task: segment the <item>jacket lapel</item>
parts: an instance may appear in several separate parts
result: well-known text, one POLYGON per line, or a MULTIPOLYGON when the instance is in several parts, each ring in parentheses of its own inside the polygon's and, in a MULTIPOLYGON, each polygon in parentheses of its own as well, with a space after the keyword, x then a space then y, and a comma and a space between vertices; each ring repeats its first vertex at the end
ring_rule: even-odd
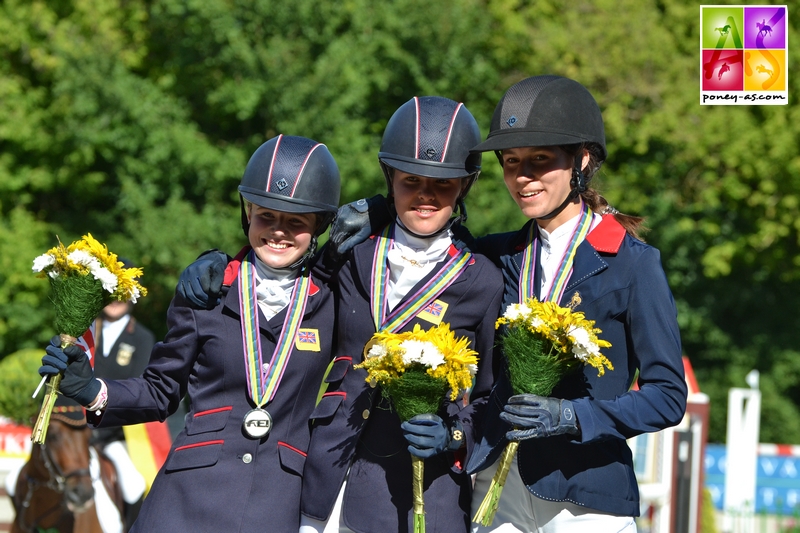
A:
POLYGON ((625 229, 620 225, 612 215, 605 215, 600 223, 590 232, 585 241, 581 243, 577 249, 573 265, 573 271, 564 292, 565 298, 575 286, 608 268, 608 263, 601 257, 600 253, 611 254, 616 254, 619 250, 626 233, 625 229))

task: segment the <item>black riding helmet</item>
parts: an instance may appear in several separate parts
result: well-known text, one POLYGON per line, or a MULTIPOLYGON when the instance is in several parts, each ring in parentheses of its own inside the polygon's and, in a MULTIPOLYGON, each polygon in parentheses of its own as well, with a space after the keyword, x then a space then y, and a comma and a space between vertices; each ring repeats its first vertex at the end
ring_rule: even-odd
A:
POLYGON ((378 157, 385 175, 390 198, 392 194, 392 169, 423 177, 441 179, 470 178, 458 199, 457 206, 462 213, 452 222, 466 220, 466 213, 463 200, 480 173, 481 163, 481 153, 469 151, 480 139, 480 132, 476 120, 463 104, 443 97, 433 96, 413 97, 399 108, 389 120, 384 133, 378 157))
POLYGON ((294 267, 298 266, 314 253, 318 236, 324 232, 337 212, 340 195, 340 175, 335 161, 325 145, 304 137, 279 135, 261 145, 250 158, 238 189, 240 193, 242 227, 246 237, 250 231, 244 200, 264 208, 289 213, 315 213, 318 217, 319 223, 307 253, 294 267))
MULTIPOLYGON (((528 78, 517 83, 507 90, 495 109, 486 141, 472 148, 472 152, 495 151, 502 165, 501 151, 505 149, 535 146, 549 146, 582 145, 596 155, 598 164, 605 160, 607 155, 603 120, 599 106, 589 91, 581 84, 571 79, 552 75, 543 75, 528 78)), ((575 159, 571 184, 572 190, 563 203, 555 210, 542 218, 553 218, 571 201, 587 188, 587 180, 581 168, 581 153, 575 159)))
POLYGON ((248 235, 249 225, 244 205, 244 200, 265 208, 290 213, 316 213, 321 219, 315 235, 323 233, 337 211, 340 194, 340 175, 335 161, 325 145, 304 137, 279 135, 261 145, 251 156, 238 189, 242 199, 242 225, 245 235, 248 235))

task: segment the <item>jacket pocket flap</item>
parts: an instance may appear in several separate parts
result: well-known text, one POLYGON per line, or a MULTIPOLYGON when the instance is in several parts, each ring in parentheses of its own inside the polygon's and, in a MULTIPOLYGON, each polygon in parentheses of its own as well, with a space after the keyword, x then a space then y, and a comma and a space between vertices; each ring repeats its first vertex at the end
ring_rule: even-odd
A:
POLYGON ((282 466, 288 470, 298 475, 302 475, 303 470, 306 458, 306 454, 295 448, 283 442, 279 442, 278 447, 279 459, 282 466))
POLYGON ((326 418, 333 416, 343 401, 346 395, 344 392, 333 392, 324 394, 319 403, 310 416, 311 419, 326 418))
POLYGON ((222 430, 226 426, 229 416, 232 411, 232 407, 228 406, 220 408, 197 412, 189 420, 186 427, 186 435, 193 435, 222 430))
POLYGON ((180 446, 171 452, 165 464, 165 471, 173 471, 213 466, 219 459, 222 449, 224 441, 220 440, 214 440, 180 446))
POLYGON ((345 376, 352 363, 352 357, 339 357, 334 360, 331 368, 325 379, 325 383, 333 383, 342 380, 345 376))

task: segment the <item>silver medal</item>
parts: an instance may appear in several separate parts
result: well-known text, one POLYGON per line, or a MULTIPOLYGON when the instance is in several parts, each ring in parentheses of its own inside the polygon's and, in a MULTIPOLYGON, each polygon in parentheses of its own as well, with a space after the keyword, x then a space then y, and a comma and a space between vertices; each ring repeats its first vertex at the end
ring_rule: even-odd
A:
POLYGON ((259 408, 257 408, 248 412, 245 416, 243 422, 243 428, 245 433, 250 437, 254 439, 264 437, 270 432, 272 425, 272 417, 267 411, 259 408))

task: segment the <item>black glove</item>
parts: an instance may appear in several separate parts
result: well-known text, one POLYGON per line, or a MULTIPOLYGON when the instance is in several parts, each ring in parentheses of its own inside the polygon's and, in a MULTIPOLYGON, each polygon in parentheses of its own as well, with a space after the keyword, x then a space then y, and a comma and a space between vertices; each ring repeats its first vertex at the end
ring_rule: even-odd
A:
POLYGON ((454 428, 450 429, 439 416, 432 414, 421 414, 413 417, 401 425, 404 436, 409 443, 408 450, 411 454, 421 458, 427 458, 446 451, 456 451, 464 445, 463 433, 460 424, 456 421, 454 428))
POLYGON ((87 406, 93 403, 101 389, 101 384, 95 377, 89 359, 83 349, 75 345, 71 345, 63 349, 60 347, 61 341, 59 336, 54 336, 46 349, 46 355, 42 359, 42 365, 39 370, 41 376, 51 376, 63 371, 63 377, 59 386, 59 391, 65 396, 73 399, 83 406, 87 406))
POLYGON ((337 262, 358 244, 364 241, 371 235, 388 225, 392 220, 392 214, 386 199, 380 194, 367 199, 362 199, 346 204, 339 208, 330 230, 327 253, 331 255, 332 261, 337 262))
POLYGON ((179 294, 200 309, 212 309, 220 303, 222 285, 224 278, 224 273, 228 263, 228 255, 214 248, 203 253, 181 273, 177 288, 179 294))
POLYGON ((579 431, 577 420, 571 401, 528 394, 521 394, 510 397, 500 416, 501 419, 517 428, 506 433, 507 440, 518 441, 533 438, 541 438, 565 434, 578 435, 579 431))

